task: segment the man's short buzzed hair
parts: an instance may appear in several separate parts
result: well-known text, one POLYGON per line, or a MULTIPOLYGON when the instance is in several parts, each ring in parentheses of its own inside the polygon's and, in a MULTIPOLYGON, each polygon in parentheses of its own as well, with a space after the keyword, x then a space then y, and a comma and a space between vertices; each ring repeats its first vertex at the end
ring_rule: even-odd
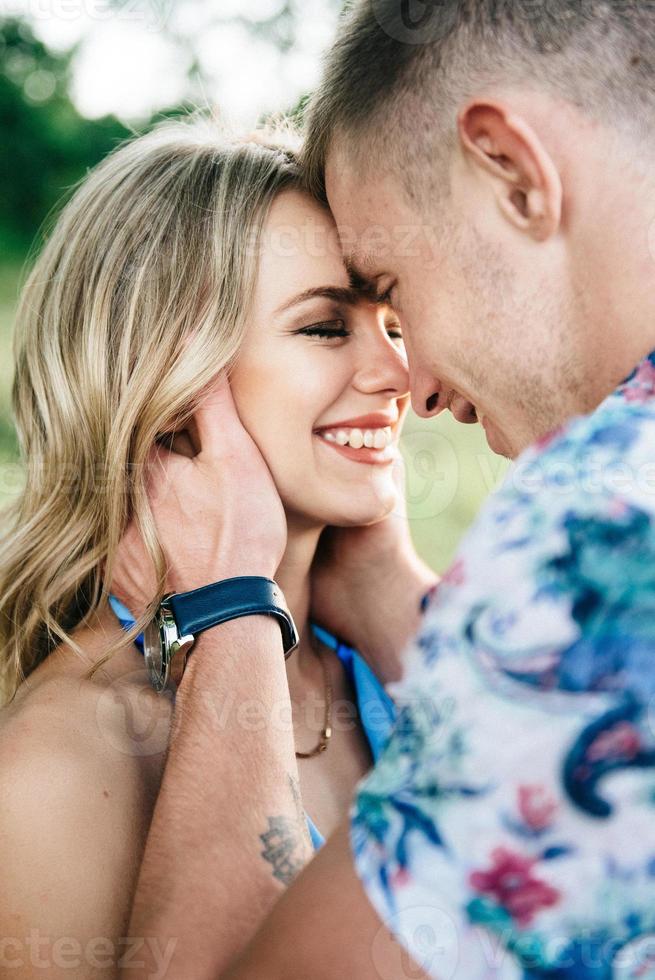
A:
POLYGON ((409 198, 416 202, 425 188, 422 177, 451 151, 456 137, 456 114, 463 101, 487 88, 517 85, 544 90, 564 99, 598 121, 622 127, 639 141, 655 142, 655 0, 424 0, 353 0, 345 14, 335 43, 326 60, 323 81, 307 109, 306 176, 311 192, 325 201, 324 170, 329 147, 340 140, 363 168, 386 160, 390 171, 400 176, 409 198))

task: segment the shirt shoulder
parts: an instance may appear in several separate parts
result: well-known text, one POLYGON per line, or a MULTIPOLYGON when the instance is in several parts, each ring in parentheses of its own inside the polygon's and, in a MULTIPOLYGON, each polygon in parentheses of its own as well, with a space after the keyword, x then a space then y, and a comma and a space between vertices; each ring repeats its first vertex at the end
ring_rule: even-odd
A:
POLYGON ((466 960, 464 976, 515 978, 532 969, 561 969, 585 956, 598 962, 597 977, 611 975, 611 958, 621 946, 655 929, 655 860, 653 771, 655 767, 655 671, 651 670, 655 640, 655 406, 651 359, 589 417, 576 419, 523 455, 511 469, 501 489, 489 498, 428 606, 421 630, 407 652, 404 679, 388 687, 400 714, 383 758, 360 786, 351 813, 351 839, 356 870, 380 917, 432 976, 449 972, 442 956, 466 960), (422 946, 417 936, 439 936, 434 950, 422 946), (490 948, 501 949, 495 970, 489 964, 490 948), (608 952, 593 948, 597 937, 608 952))

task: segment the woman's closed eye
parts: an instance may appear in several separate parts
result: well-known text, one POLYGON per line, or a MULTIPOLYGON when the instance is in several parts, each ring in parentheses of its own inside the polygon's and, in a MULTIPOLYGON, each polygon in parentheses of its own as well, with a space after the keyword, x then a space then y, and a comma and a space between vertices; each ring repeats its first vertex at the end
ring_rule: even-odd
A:
MULTIPOLYGON (((344 338, 350 336, 352 331, 348 330, 343 320, 336 320, 311 325, 300 329, 296 333, 308 336, 318 337, 323 339, 344 338)), ((402 332, 397 324, 389 324, 388 329, 389 336, 393 339, 398 339, 402 340, 402 332)))
POLYGON ((347 329, 343 320, 336 320, 317 323, 303 328, 295 332, 303 335, 324 338, 331 338, 335 337, 340 338, 349 336, 351 332, 347 329))

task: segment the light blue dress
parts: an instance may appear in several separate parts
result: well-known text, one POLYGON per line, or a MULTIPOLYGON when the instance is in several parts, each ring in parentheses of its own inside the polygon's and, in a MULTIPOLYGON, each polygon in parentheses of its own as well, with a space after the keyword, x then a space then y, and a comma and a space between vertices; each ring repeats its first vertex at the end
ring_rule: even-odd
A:
MULTIPOLYGON (((390 736, 396 716, 396 709, 394 703, 379 680, 357 651, 347 646, 330 633, 312 622, 311 627, 316 637, 332 649, 339 658, 356 695, 360 720, 368 741, 374 762, 378 760, 390 736)), ((114 596, 110 596, 110 604, 120 623, 125 629, 129 629, 135 621, 129 610, 114 596)), ((325 843, 325 839, 310 817, 306 814, 308 828, 313 845, 316 851, 325 843)), ((143 653, 143 639, 140 635, 135 641, 138 648, 143 653)))

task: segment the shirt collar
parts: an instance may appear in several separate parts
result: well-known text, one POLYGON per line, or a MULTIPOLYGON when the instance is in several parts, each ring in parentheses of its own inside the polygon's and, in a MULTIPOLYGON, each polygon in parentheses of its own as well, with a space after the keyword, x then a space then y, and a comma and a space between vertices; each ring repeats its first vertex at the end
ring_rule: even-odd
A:
POLYGON ((617 388, 616 394, 622 396, 625 400, 642 402, 649 400, 655 396, 655 350, 645 357, 617 388))

